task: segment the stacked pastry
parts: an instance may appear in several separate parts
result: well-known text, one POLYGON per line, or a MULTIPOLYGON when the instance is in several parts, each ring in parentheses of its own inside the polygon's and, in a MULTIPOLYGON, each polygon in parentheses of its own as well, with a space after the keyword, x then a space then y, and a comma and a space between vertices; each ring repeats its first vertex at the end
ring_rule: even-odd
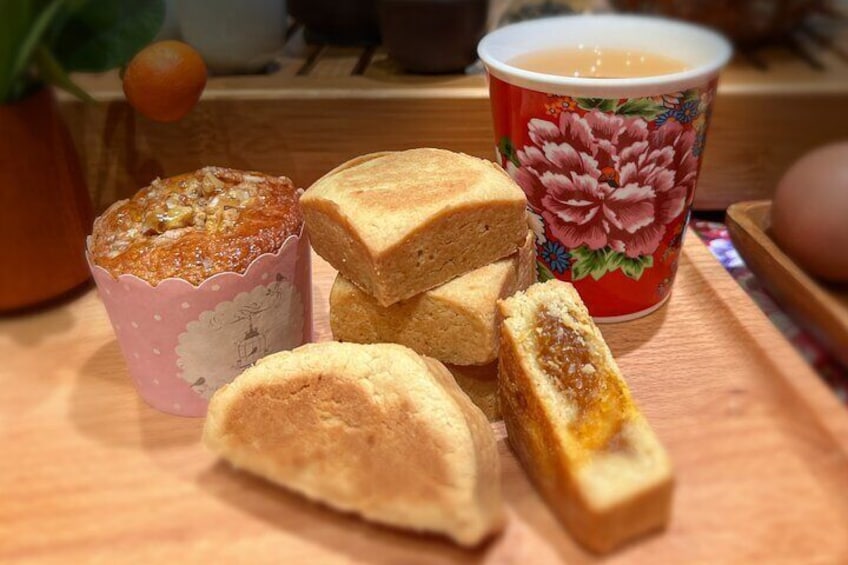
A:
POLYGON ((561 280, 533 285, 533 244, 525 222, 524 195, 501 169, 486 161, 433 148, 368 155, 341 165, 314 184, 299 201, 314 249, 340 271, 330 295, 331 325, 336 339, 360 343, 327 342, 307 345, 263 358, 212 397, 204 431, 205 444, 231 463, 331 507, 386 525, 445 535, 461 545, 475 547, 504 526, 499 449, 486 419, 502 408, 509 445, 544 499, 580 543, 593 551, 606 552, 665 525, 670 515, 674 479, 667 455, 635 403, 615 360, 575 289, 561 280))
POLYGON ((533 240, 526 223, 524 194, 503 170, 488 161, 444 150, 423 148, 400 152, 377 153, 353 159, 320 178, 300 199, 313 249, 339 271, 330 295, 330 322, 336 340, 363 343, 396 342, 446 364, 462 388, 490 419, 497 418, 497 359, 499 336, 497 301, 529 286, 535 278, 533 240))

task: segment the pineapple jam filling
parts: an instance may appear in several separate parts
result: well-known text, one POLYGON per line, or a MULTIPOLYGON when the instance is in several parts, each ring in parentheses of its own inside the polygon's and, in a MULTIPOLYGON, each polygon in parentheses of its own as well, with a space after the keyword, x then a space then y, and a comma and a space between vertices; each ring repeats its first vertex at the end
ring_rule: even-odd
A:
POLYGON ((541 368, 552 382, 558 387, 577 408, 576 416, 568 425, 569 431, 586 451, 620 450, 626 447, 622 433, 623 415, 628 411, 629 402, 617 379, 610 373, 596 368, 602 363, 594 363, 583 337, 577 332, 561 323, 560 319, 547 308, 542 308, 537 312, 535 321, 536 333, 535 337, 538 360, 541 368))

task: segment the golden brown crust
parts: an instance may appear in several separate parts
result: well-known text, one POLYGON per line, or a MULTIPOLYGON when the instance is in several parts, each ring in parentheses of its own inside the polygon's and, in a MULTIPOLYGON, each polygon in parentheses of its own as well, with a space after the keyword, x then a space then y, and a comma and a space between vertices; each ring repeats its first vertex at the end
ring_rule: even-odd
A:
POLYGON ((376 299, 360 289, 342 275, 337 276, 330 293, 330 324, 335 340, 368 343, 390 342, 405 345, 422 354, 456 365, 480 365, 494 362, 497 358, 499 325, 496 301, 530 286, 535 272, 535 249, 533 232, 528 232, 524 244, 515 255, 476 269, 433 289, 386 307, 380 306, 376 299))
POLYGON ((366 155, 339 166, 311 186, 302 197, 306 226, 313 249, 351 282, 376 299, 381 306, 388 306, 436 287, 454 278, 514 253, 526 236, 526 200, 522 191, 500 167, 490 161, 439 149, 421 148, 406 151, 366 155))
POLYGON ((176 277, 197 285, 213 275, 223 272, 243 273, 251 262, 260 255, 277 251, 289 235, 299 233, 302 222, 297 190, 288 178, 215 167, 207 167, 191 173, 154 181, 151 185, 140 190, 130 199, 117 202, 95 221, 89 248, 93 263, 102 267, 115 277, 125 274, 133 274, 155 286, 165 278, 176 277))
POLYGON ((374 522, 418 531, 444 534, 463 546, 475 546, 502 528, 504 519, 499 481, 500 466, 496 442, 486 418, 460 390, 445 367, 436 360, 420 357, 408 348, 391 344, 362 345, 323 341, 267 356, 215 393, 209 405, 203 436, 206 445, 238 468, 248 470, 293 491, 341 511, 352 512, 374 522))
POLYGON ((671 469, 666 454, 630 396, 627 386, 604 340, 571 284, 549 280, 499 303, 504 318, 499 356, 499 401, 510 445, 536 487, 576 540, 595 552, 606 552, 638 536, 664 527, 669 518, 673 487, 671 469), (555 346, 554 354, 545 350, 555 346))

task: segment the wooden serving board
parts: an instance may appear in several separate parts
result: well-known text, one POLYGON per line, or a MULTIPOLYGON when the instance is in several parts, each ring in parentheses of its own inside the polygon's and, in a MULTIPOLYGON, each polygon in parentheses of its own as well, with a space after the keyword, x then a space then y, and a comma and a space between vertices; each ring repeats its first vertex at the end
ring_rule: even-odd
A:
POLYGON ((841 363, 848 366, 848 285, 837 286, 818 281, 806 273, 789 257, 779 247, 769 235, 771 200, 760 200, 735 204, 728 209, 727 216, 728 229, 735 247, 751 270, 777 301, 814 335, 818 337, 841 363))
MULTIPOLYGON (((0 561, 58 563, 231 563, 502 563, 593 562, 596 558, 577 547, 536 494, 506 445, 502 425, 494 424, 503 465, 502 482, 510 521, 504 533, 482 548, 468 552, 436 537, 413 535, 371 525, 310 503, 216 461, 199 444, 202 420, 166 416, 148 407, 135 395, 111 329, 96 294, 92 290, 69 304, 34 315, 0 321, 0 561)), ((696 238, 689 237, 682 253, 679 277, 668 305, 642 320, 602 328, 645 413, 668 450, 676 467, 677 487, 671 524, 667 532, 639 541, 605 559, 610 563, 848 563, 848 413, 696 238)), ((314 272, 317 339, 329 339, 326 308, 332 269, 316 258, 314 272)))

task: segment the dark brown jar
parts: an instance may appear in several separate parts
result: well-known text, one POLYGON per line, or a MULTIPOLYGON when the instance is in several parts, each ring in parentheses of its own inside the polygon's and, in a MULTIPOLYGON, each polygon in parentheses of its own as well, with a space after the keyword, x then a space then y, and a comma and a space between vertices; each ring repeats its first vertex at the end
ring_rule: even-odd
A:
POLYGON ((382 38, 389 55, 407 70, 420 73, 439 73, 460 72, 476 60, 476 46, 485 33, 488 13, 488 0, 378 0, 378 11, 382 38))
POLYGON ((325 43, 345 45, 365 45, 379 43, 379 33, 375 0, 289 0, 289 14, 297 21, 304 24, 307 41, 313 43, 325 43))

